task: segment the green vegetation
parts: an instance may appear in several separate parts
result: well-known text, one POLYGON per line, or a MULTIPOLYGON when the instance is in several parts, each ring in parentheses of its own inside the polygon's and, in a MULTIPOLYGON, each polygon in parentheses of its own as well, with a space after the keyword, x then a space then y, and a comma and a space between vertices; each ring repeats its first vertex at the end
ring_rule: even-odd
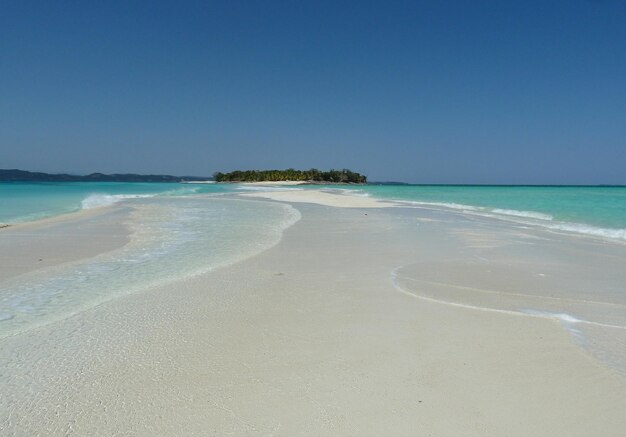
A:
POLYGON ((347 169, 339 170, 320 171, 316 169, 304 170, 287 169, 285 170, 258 170, 236 171, 225 173, 218 172, 213 175, 216 182, 254 182, 277 181, 301 181, 321 183, 350 183, 363 184, 367 182, 366 176, 351 171, 347 169))

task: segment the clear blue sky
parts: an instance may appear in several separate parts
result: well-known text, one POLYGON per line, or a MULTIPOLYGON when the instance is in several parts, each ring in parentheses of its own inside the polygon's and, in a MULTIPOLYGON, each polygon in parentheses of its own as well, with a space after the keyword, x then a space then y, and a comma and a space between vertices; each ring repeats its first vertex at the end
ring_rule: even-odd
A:
POLYGON ((86 173, 96 171, 207 175, 219 170, 254 168, 348 167, 369 175, 371 180, 396 180, 424 183, 626 183, 626 4, 623 0, 511 1, 268 1, 19 1, 0 3, 0 168, 86 173))

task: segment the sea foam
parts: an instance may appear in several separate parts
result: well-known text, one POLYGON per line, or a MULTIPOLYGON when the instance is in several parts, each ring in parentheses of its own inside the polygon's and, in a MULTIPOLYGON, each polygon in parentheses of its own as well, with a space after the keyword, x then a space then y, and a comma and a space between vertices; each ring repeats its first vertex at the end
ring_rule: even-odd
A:
POLYGON ((372 197, 369 195, 371 194, 359 189, 333 189, 338 191, 339 193, 343 195, 347 195, 357 197, 372 197))
POLYGON ((438 202, 404 201, 400 200, 399 203, 403 204, 414 205, 420 207, 429 207, 451 209, 462 213, 510 221, 528 225, 538 225, 552 230, 569 232, 581 234, 613 240, 626 240, 626 229, 604 228, 585 224, 562 222, 555 221, 552 215, 541 213, 534 211, 527 211, 508 209, 480 207, 456 203, 438 202))
POLYGON ((506 215, 518 217, 531 218, 541 220, 545 220, 549 221, 553 220, 553 216, 547 214, 531 211, 524 211, 508 209, 492 209, 491 212, 498 214, 506 215))
POLYGON ((183 196, 197 193, 200 189, 200 187, 186 187, 165 191, 161 193, 141 194, 92 194, 81 201, 81 209, 90 209, 112 205, 125 200, 134 199, 158 197, 177 196, 183 196))
POLYGON ((120 194, 116 195, 102 194, 92 194, 85 198, 81 203, 82 209, 91 209, 100 207, 109 206, 124 200, 129 199, 144 198, 155 197, 157 194, 120 194))
POLYGON ((559 231, 564 231, 585 234, 598 237, 607 238, 614 240, 626 240, 626 229, 621 229, 601 228, 588 225, 572 223, 558 223, 560 224, 549 225, 548 228, 559 231))
POLYGON ((466 211, 479 211, 481 208, 469 205, 462 204, 449 202, 431 202, 415 201, 403 200, 399 200, 396 202, 404 203, 421 207, 440 207, 457 210, 466 211))

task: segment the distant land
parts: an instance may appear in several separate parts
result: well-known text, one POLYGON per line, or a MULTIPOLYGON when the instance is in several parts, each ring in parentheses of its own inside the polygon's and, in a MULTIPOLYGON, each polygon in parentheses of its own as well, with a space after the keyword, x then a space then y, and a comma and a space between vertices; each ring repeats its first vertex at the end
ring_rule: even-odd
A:
POLYGON ((216 172, 213 176, 216 182, 267 182, 290 181, 299 181, 311 183, 350 184, 363 184, 367 183, 367 177, 358 173, 347 169, 337 170, 321 171, 317 169, 302 170, 290 169, 284 170, 248 170, 242 171, 238 170, 227 173, 216 172))
POLYGON ((191 181, 207 181, 213 179, 209 177, 180 176, 162 175, 119 174, 112 174, 94 173, 87 175, 53 174, 38 172, 33 172, 15 169, 0 169, 0 181, 5 182, 162 182, 171 183, 191 181))

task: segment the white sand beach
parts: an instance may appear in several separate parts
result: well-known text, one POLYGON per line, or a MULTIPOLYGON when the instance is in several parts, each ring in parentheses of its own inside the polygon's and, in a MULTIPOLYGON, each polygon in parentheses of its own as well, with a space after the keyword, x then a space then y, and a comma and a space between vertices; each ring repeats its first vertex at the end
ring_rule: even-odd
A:
MULTIPOLYGON (((617 370, 579 345, 557 319, 514 312, 505 295, 496 295, 479 310, 477 300, 449 305, 459 285, 487 289, 501 283, 508 295, 521 294, 528 272, 551 276, 554 283, 567 288, 591 252, 605 260, 612 281, 619 284, 623 277, 613 269, 625 259, 624 247, 476 218, 463 218, 427 208, 389 208, 393 204, 364 197, 344 196, 316 190, 245 193, 236 196, 262 207, 269 202, 285 202, 299 210, 303 217, 284 232, 279 244, 243 261, 197 276, 115 298, 59 321, 0 339, 0 435, 267 435, 600 436, 622 436, 626 427, 626 380, 617 370), (418 273, 432 285, 411 282, 418 273)), ((36 259, 58 255, 57 263, 108 251, 130 238, 119 230, 125 213, 115 208, 86 222, 58 221, 53 231, 35 226, 27 237, 9 229, 0 231, 0 244, 23 237, 36 259), (89 233, 90 249, 68 243, 89 233), (64 238, 35 239, 39 232, 64 238)), ((0 273, 31 270, 33 261, 26 252, 14 258, 3 250, 0 263, 14 263, 0 273)))
POLYGON ((393 202, 388 202, 368 197, 348 196, 343 196, 319 190, 309 190, 303 191, 286 190, 282 191, 264 191, 242 194, 243 197, 253 197, 262 198, 291 203, 311 203, 326 206, 346 208, 381 208, 393 206, 393 202))

